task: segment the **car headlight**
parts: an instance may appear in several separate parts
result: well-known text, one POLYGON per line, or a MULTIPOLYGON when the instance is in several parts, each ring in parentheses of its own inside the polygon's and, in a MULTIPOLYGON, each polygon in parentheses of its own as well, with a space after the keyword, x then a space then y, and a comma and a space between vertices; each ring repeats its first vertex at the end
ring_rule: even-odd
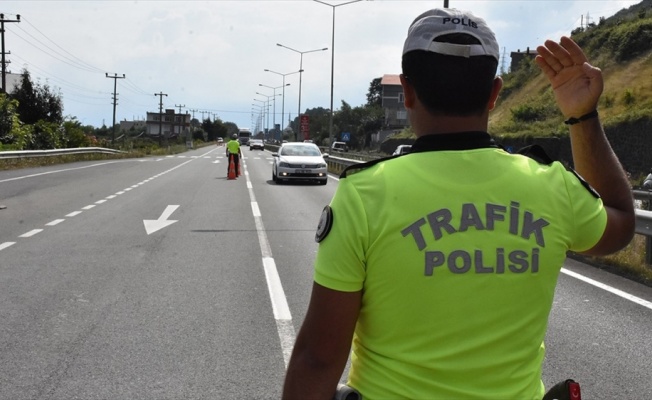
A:
POLYGON ((290 167, 289 163, 284 162, 280 162, 279 165, 281 167, 288 168, 290 167))
POLYGON ((327 166, 327 164, 325 163, 322 163, 318 164, 318 167, 321 168, 326 168, 327 166))

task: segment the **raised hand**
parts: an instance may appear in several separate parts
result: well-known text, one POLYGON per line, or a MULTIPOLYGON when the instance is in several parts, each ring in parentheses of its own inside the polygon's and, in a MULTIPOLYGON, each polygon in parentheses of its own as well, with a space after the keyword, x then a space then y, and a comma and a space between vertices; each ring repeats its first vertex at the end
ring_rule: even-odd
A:
POLYGON ((543 46, 537 46, 538 56, 534 59, 548 79, 552 86, 558 106, 565 117, 580 117, 596 109, 598 101, 603 89, 603 80, 601 70, 590 65, 582 49, 571 39, 564 36, 559 43, 548 39, 543 46))

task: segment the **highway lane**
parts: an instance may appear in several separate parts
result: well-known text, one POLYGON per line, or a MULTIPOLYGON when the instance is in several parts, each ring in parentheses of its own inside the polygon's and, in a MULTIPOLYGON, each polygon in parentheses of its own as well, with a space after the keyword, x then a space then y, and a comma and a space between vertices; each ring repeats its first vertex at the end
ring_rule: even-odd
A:
POLYGON ((17 180, 0 183, 7 210, 3 210, 0 243, 17 242, 0 252, 0 316, 3 322, 0 340, 0 398, 152 398, 262 398, 279 397, 284 365, 257 242, 245 180, 226 181, 226 167, 206 150, 191 151, 187 157, 147 161, 135 167, 129 163, 110 164, 113 173, 97 170, 103 166, 75 170, 67 178, 75 183, 61 183, 68 188, 44 190, 17 180), (180 205, 168 218, 179 221, 148 236, 142 220, 157 220, 169 205, 180 205), (20 207, 21 196, 34 200, 40 196, 42 205, 54 197, 53 205, 35 216, 20 207), (16 233, 45 228, 33 236, 16 239, 16 233), (44 228, 46 223, 57 219, 65 221, 44 228), (81 210, 73 217, 65 216, 81 210))
MULTIPOLYGON (((319 215, 336 190, 337 180, 331 178, 326 186, 299 184, 275 185, 271 180, 271 153, 245 149, 246 174, 235 181, 227 181, 222 149, 209 147, 178 156, 102 163, 78 163, 46 168, 0 172, 0 202, 9 208, 0 211, 0 243, 16 243, 0 251, 0 366, 0 398, 276 398, 280 393, 285 364, 283 337, 298 331, 305 312, 312 282, 312 264, 317 246, 313 239, 319 215), (273 259, 288 307, 293 331, 280 330, 272 305, 262 259, 265 252, 273 259), (142 220, 156 220, 173 205, 178 205, 167 218, 178 221, 148 236, 142 220), (261 214, 257 223, 252 200, 261 214)), ((544 378, 547 385, 570 376, 582 382, 586 398, 652 398, 649 336, 652 310, 562 273, 550 324, 544 378)), ((567 268, 652 302, 651 289, 569 260, 567 268)))

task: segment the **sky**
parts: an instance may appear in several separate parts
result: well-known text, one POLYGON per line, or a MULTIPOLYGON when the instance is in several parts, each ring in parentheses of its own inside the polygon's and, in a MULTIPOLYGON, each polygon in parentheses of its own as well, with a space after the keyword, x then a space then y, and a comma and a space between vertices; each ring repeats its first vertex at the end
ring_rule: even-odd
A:
MULTIPOLYGON (((300 102, 302 112, 309 108, 331 108, 331 76, 333 84, 333 110, 340 109, 343 101, 354 107, 365 105, 370 82, 386 74, 399 74, 402 47, 409 25, 417 15, 429 9, 443 6, 444 0, 365 0, 356 2, 328 0, 320 2, 309 0, 117 1, 3 0, 0 5, 5 20, 14 20, 20 15, 20 23, 5 23, 5 50, 9 71, 16 74, 27 68, 35 82, 48 86, 61 94, 65 116, 74 117, 84 125, 111 126, 113 119, 113 90, 117 84, 116 121, 146 119, 146 112, 158 112, 161 100, 164 108, 189 113, 199 120, 206 118, 232 122, 242 128, 255 129, 263 110, 270 109, 262 121, 263 128, 297 117, 300 102)), ((622 0, 449 0, 449 7, 468 10, 485 19, 497 36, 502 55, 499 70, 509 68, 510 52, 535 48, 547 39, 557 39, 588 22, 594 22, 640 2, 622 0)))

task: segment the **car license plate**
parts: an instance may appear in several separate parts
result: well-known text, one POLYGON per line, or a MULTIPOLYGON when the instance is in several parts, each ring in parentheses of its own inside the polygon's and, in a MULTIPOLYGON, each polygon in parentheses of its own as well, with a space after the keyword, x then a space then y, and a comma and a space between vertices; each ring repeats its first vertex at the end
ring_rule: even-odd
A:
POLYGON ((306 170, 303 169, 295 171, 300 174, 309 174, 313 172, 310 170, 306 170))

